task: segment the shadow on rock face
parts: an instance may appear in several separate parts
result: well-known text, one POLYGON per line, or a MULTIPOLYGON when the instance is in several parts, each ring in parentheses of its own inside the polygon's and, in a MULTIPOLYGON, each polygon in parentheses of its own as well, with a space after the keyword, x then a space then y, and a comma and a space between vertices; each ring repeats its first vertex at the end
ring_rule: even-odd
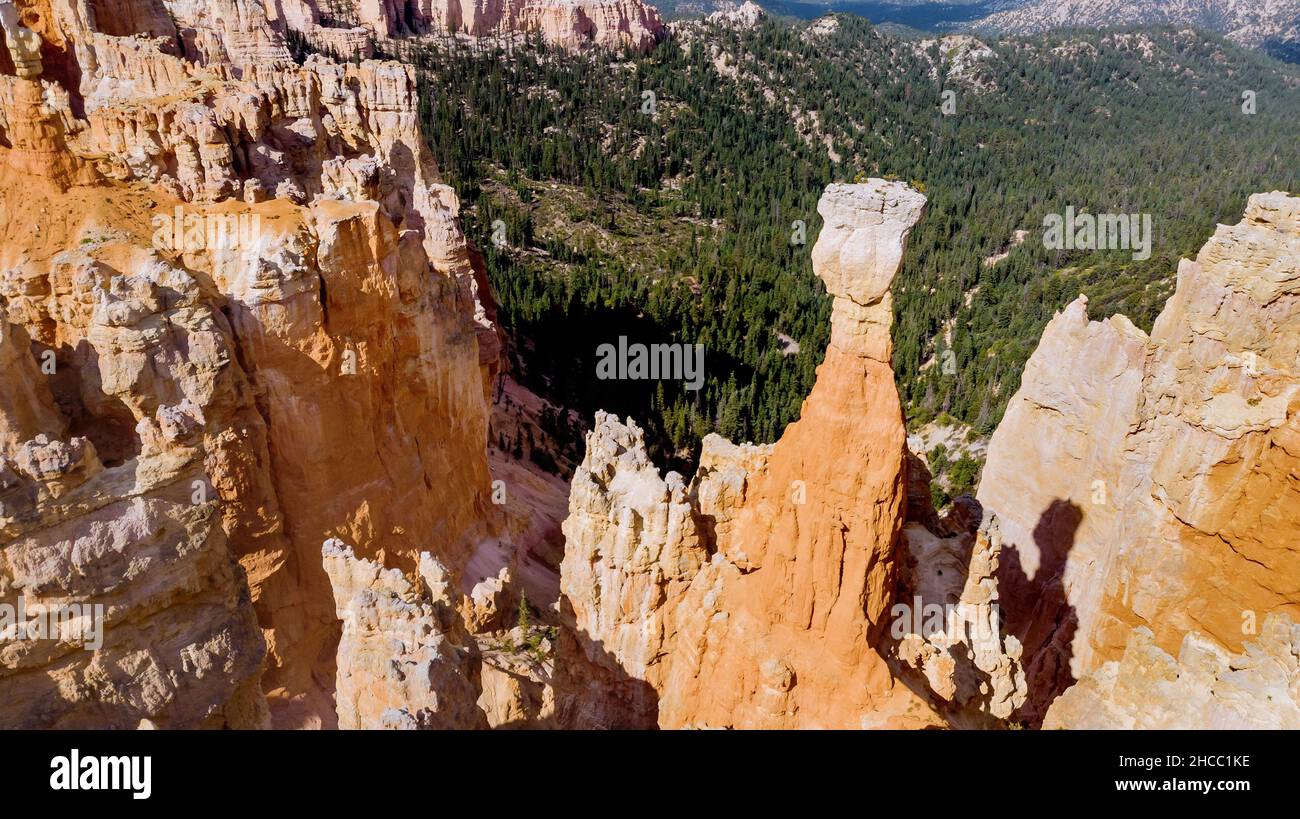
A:
POLYGON ((1012 719, 1037 727, 1054 699, 1075 682, 1070 667, 1073 640, 1077 627, 1077 617, 1064 588, 1064 573, 1068 556, 1075 544, 1076 534, 1083 520, 1083 511, 1076 503, 1055 498, 1042 513, 1033 531, 1033 539, 1039 553, 1039 566, 1032 578, 1026 575, 1018 549, 1005 550, 996 573, 1007 632, 1016 636, 1024 647, 1025 669, 1029 689, 1028 697, 1012 719))

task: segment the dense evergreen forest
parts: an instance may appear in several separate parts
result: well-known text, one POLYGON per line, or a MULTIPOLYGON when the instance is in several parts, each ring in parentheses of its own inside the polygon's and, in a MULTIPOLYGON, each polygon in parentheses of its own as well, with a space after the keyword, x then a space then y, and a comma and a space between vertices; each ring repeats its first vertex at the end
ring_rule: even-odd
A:
POLYGON ((1218 222, 1236 222, 1250 192, 1300 189, 1300 71, 1211 35, 1160 29, 1044 36, 988 42, 994 54, 957 69, 961 54, 886 37, 859 18, 841 15, 834 31, 770 20, 749 32, 698 24, 644 56, 576 55, 528 45, 403 43, 394 56, 418 67, 424 129, 442 169, 463 199, 467 234, 483 249, 521 379, 536 391, 590 415, 597 407, 633 416, 646 427, 655 455, 684 467, 710 430, 737 439, 772 441, 797 414, 827 343, 829 303, 808 258, 820 224, 814 207, 825 184, 871 176, 906 179, 929 195, 931 209, 913 234, 895 293, 895 370, 911 424, 946 413, 987 434, 996 425, 1047 320, 1082 291, 1095 319, 1120 311, 1147 329, 1171 290, 1178 257, 1194 255, 1218 222), (703 343, 708 379, 697 393, 674 381, 602 381, 595 378, 596 348, 623 335, 631 340, 703 343), (1043 216, 1076 211, 1151 214, 1155 234, 1151 258, 1137 262, 1128 251, 1057 251, 1042 246, 1043 216), (944 114, 945 91, 952 90, 957 111, 944 114), (1253 92, 1254 114, 1242 110, 1246 90, 1253 92), (796 221, 806 224, 806 241, 799 244, 796 221))

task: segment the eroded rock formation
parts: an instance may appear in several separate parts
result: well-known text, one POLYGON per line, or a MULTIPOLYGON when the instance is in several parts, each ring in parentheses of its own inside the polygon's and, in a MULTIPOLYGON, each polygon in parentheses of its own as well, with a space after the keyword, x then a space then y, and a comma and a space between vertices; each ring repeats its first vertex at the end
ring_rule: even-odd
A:
POLYGON ((899 661, 921 672, 929 689, 942 701, 948 722, 960 727, 989 726, 988 717, 1007 721, 1023 705, 1029 693, 1022 661, 1023 649, 1016 635, 1007 633, 997 578, 1003 545, 997 519, 984 513, 968 495, 958 499, 954 511, 935 526, 909 520, 904 532, 909 559, 902 588, 907 592, 895 603, 893 636, 899 661))
POLYGON ((1075 680, 1118 660, 1125 679, 1127 651, 1147 658, 1156 649, 1173 656, 1193 632, 1229 651, 1240 652, 1267 615, 1300 613, 1300 440, 1300 199, 1278 192, 1251 196, 1241 223, 1220 227, 1194 260, 1181 261, 1176 289, 1148 337, 1121 316, 1090 323, 1082 296, 1052 320, 991 443, 978 497, 999 519, 1004 539, 999 580, 1009 627, 1023 645, 1032 696, 1024 711, 1027 719, 1040 719, 1051 700, 1075 680), (1132 636, 1139 627, 1149 630, 1135 649, 1132 636))
MULTIPOLYGON (((991 444, 979 496, 936 514, 923 464, 909 455, 890 363, 890 286, 925 198, 898 182, 830 186, 818 206, 825 222, 812 259, 833 300, 830 344, 800 419, 769 447, 706 438, 693 479, 656 469, 636 424, 599 413, 568 494, 559 600, 554 573, 564 481, 503 455, 564 411, 505 383, 489 462, 489 410, 503 346, 481 260, 462 236, 455 193, 442 183, 418 127, 414 73, 395 62, 290 58, 283 28, 315 27, 359 48, 371 34, 540 28, 556 43, 642 45, 658 19, 634 2, 463 7, 361 4, 355 25, 309 2, 0 2, 7 58, 0 65, 0 499, 0 611, 82 607, 39 634, 0 619, 0 727, 860 727, 987 726, 1009 721, 1053 727, 1297 727, 1300 493, 1300 199, 1279 193, 1252 196, 1241 224, 1221 227, 1195 260, 1181 263, 1177 289, 1149 337, 1121 317, 1090 323, 1083 298, 1053 319, 991 444)), ((539 447, 539 458, 570 469, 565 453, 539 447)))
POLYGON ((277 725, 334 725, 335 650, 342 630, 320 545, 327 537, 344 537, 360 557, 413 572, 423 551, 445 563, 452 584, 477 584, 465 566, 495 539, 486 451, 489 384, 499 347, 451 190, 442 184, 418 129, 414 78, 406 66, 371 61, 345 66, 316 56, 297 66, 258 0, 223 3, 38 3, 18 6, 46 43, 44 74, 0 77, 0 193, 6 245, 0 252, 0 350, 6 362, 0 412, 0 599, 38 605, 67 600, 105 605, 103 646, 5 644, 0 671, 4 725, 252 725, 266 722, 265 687, 277 725))
POLYGON ((456 616, 445 567, 427 552, 420 555, 419 582, 414 584, 401 572, 355 556, 351 548, 338 539, 330 539, 323 546, 324 569, 329 576, 343 632, 338 651, 338 676, 335 694, 339 728, 469 728, 488 727, 483 711, 477 707, 478 692, 471 680, 471 657, 449 634, 456 616))
POLYGON ((992 719, 1038 726, 1063 691, 1053 726, 1288 726, 1294 719, 1297 667, 1293 636, 1300 518, 1300 372, 1300 200, 1278 192, 1252 196, 1241 224, 1221 227, 1197 257, 1180 265, 1178 286, 1149 338, 1122 317, 1089 323, 1082 297, 1052 321, 991 444, 978 502, 966 498, 941 520, 928 505, 928 474, 891 436, 902 427, 875 365, 889 361, 888 312, 879 310, 914 215, 890 219, 887 189, 831 187, 820 206, 827 225, 814 251, 814 265, 834 299, 831 346, 800 420, 772 448, 736 447, 715 437, 706 438, 699 472, 689 484, 673 472, 662 477, 646 456, 637 426, 600 415, 572 489, 562 587, 582 661, 560 669, 560 712, 578 723, 741 726, 918 724, 938 714, 950 726, 990 725, 992 719), (821 681, 856 680, 852 694, 828 702, 821 681), (890 700, 900 678, 925 696, 890 700), (896 608, 889 640, 879 632, 889 602, 896 608), (890 669, 865 651, 873 648, 898 660, 890 669), (584 682, 570 692, 566 672, 584 682))
POLYGON ((430 34, 455 35, 474 37, 506 37, 519 34, 537 34, 547 43, 571 50, 594 46, 611 49, 647 50, 664 36, 665 27, 657 10, 641 0, 438 0, 402 3, 395 0, 344 0, 335 3, 322 0, 288 0, 285 15, 290 25, 307 33, 313 41, 343 48, 345 53, 366 37, 388 38, 430 34))
POLYGON ((646 455, 638 428, 602 414, 588 440, 588 454, 574 479, 562 576, 563 604, 570 607, 579 658, 598 670, 577 675, 595 682, 575 693, 559 685, 559 710, 580 724, 657 724, 667 727, 832 727, 917 726, 939 721, 926 702, 897 680, 880 651, 896 584, 905 507, 904 427, 890 366, 890 284, 901 263, 906 236, 921 215, 926 199, 904 185, 876 180, 864 185, 831 185, 818 205, 826 224, 813 251, 814 268, 834 298, 831 343, 800 417, 772 447, 734 446, 713 435, 705 440, 699 471, 689 486, 674 472, 661 477, 646 455))

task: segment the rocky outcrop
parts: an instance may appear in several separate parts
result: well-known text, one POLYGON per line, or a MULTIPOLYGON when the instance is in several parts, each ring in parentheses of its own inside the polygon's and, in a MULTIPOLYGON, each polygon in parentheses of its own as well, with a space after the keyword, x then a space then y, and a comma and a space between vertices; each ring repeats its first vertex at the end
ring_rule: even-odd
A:
MULTIPOLYGON (((274 515, 275 501, 256 478, 255 461, 266 456, 266 443, 250 385, 234 362, 237 346, 224 316, 208 301, 191 273, 157 255, 133 229, 132 217, 88 191, 105 223, 119 226, 113 234, 84 219, 56 212, 67 204, 59 187, 23 176, 19 181, 26 207, 5 209, 5 235, 35 237, 25 245, 11 241, 0 256, 0 356, 5 362, 0 381, 0 599, 7 608, 90 607, 98 635, 93 641, 74 632, 55 639, 4 641, 0 649, 0 724, 12 727, 133 727, 144 718, 164 727, 257 727, 265 722, 266 706, 259 687, 265 646, 235 552, 242 535, 234 519, 255 527, 259 511, 274 515)), ((5 197, 17 195, 6 182, 5 197)))
POLYGON ((453 643, 448 634, 455 616, 446 569, 428 553, 421 554, 418 586, 396 569, 385 569, 373 561, 357 559, 350 547, 335 538, 323 544, 324 567, 330 579, 339 618, 343 625, 337 657, 338 668, 335 698, 340 729, 406 728, 455 729, 487 727, 485 716, 477 706, 478 693, 470 678, 470 658, 465 650, 453 643))
POLYGON ((17 76, 22 79, 31 79, 39 76, 43 68, 40 53, 42 41, 38 33, 20 24, 19 12, 12 2, 0 3, 0 22, 3 26, 3 33, 6 50, 13 65, 17 76))
POLYGON ((426 0, 413 4, 386 0, 334 3, 317 0, 295 0, 304 7, 295 13, 290 23, 314 33, 328 28, 360 28, 382 39, 430 33, 478 37, 506 37, 518 34, 537 34, 547 43, 572 50, 590 47, 647 51, 664 36, 665 27, 656 8, 638 0, 525 0, 516 3, 505 0, 426 0), (343 6, 343 15, 334 7, 343 6))
POLYGON ((9 241, 0 257, 0 393, 0 602, 5 607, 4 640, 0 647, 0 724, 9 727, 134 727, 144 721, 165 727, 260 727, 268 721, 260 685, 265 648, 226 517, 268 501, 252 481, 244 498, 221 503, 222 484, 246 476, 249 461, 265 454, 249 383, 232 363, 235 346, 228 324, 191 273, 150 248, 138 216, 99 190, 83 190, 74 209, 64 196, 69 187, 97 180, 89 161, 71 151, 75 130, 68 89, 41 77, 40 35, 18 24, 8 3, 2 16, 18 75, 0 78, 0 105, 7 144, 0 165, 0 194, 25 206, 5 208, 2 219, 9 241), (52 612, 59 614, 57 628, 31 628, 52 612))
POLYGON ((988 717, 1006 721, 1024 704, 1029 692, 1022 661, 1023 649, 1015 635, 1006 633, 997 578, 1002 547, 1001 533, 996 518, 986 517, 969 496, 962 497, 951 514, 935 528, 909 521, 904 531, 909 559, 902 587, 907 591, 891 609, 896 655, 903 664, 921 672, 929 689, 943 702, 945 717, 956 727, 988 727, 988 717))
POLYGON ((936 80, 980 94, 993 92, 998 89, 998 77, 995 68, 998 58, 996 54, 988 45, 969 35, 959 34, 915 41, 913 47, 919 57, 929 63, 929 74, 936 80))
POLYGON ((574 478, 561 587, 578 655, 560 652, 558 673, 592 682, 576 691, 557 681, 559 714, 577 724, 656 724, 667 727, 853 727, 921 725, 939 721, 929 705, 895 678, 880 651, 896 583, 905 505, 904 428, 890 367, 889 286, 900 265, 906 236, 923 212, 925 198, 904 185, 875 180, 863 185, 832 185, 818 205, 826 224, 813 251, 814 268, 834 298, 831 343, 800 417, 772 447, 733 446, 713 435, 706 439, 699 472, 689 486, 674 472, 661 477, 646 455, 638 428, 602 414, 588 439, 588 454, 574 478))
POLYGON ((1050 323, 990 448, 978 500, 963 499, 941 520, 929 506, 925 465, 904 455, 893 393, 875 373, 889 361, 888 284, 901 259, 902 239, 919 213, 900 192, 874 185, 830 188, 819 206, 827 225, 813 251, 814 265, 834 300, 831 345, 801 417, 773 447, 736 447, 714 436, 705 440, 699 472, 691 482, 653 467, 635 424, 599 415, 571 493, 561 599, 572 639, 557 669, 557 707, 566 724, 756 727, 943 723, 971 727, 1002 721, 1038 726, 1064 690, 1051 723, 1118 726, 1287 725, 1293 719, 1296 667, 1288 616, 1295 617, 1300 487, 1296 440, 1299 404, 1300 200, 1280 193, 1252 196, 1243 223, 1221 227, 1195 260, 1181 263, 1177 289, 1149 337, 1122 317, 1089 323, 1082 297, 1050 323), (823 691, 831 682, 857 681, 832 703, 823 691), (1252 708, 1245 701, 1261 693, 1273 699, 1252 708), (836 452, 832 470, 815 453, 836 452))
POLYGON ((365 729, 453 729, 538 727, 551 724, 555 700, 550 678, 552 644, 545 630, 525 622, 489 636, 473 620, 483 582, 468 595, 458 593, 450 573, 431 553, 421 553, 414 577, 355 556, 351 548, 335 538, 323 544, 324 567, 329 576, 343 630, 339 646, 336 698, 339 727, 365 729))
POLYGON ((1082 296, 1052 320, 991 443, 978 497, 1000 520, 1004 543, 999 580, 1009 627, 1023 645, 1032 695, 1024 715, 1039 720, 1054 697, 1073 682, 1124 656, 1133 629, 1148 628, 1154 647, 1173 655, 1192 632, 1232 652, 1241 651, 1267 614, 1300 615, 1300 600, 1293 581, 1300 568, 1300 327, 1300 199, 1276 192, 1251 196, 1241 223, 1220 227, 1195 259, 1180 262, 1177 288, 1148 337, 1121 316, 1090 323, 1082 296))
POLYGON ((768 16, 761 6, 749 0, 739 4, 731 3, 709 14, 706 19, 712 23, 742 30, 752 29, 768 16))
MULTIPOLYGON (((41 31, 44 74, 0 77, 0 197, 25 206, 3 209, 6 245, 0 253, 0 350, 7 363, 0 407, 0 600, 39 606, 67 600, 105 605, 103 645, 6 645, 0 668, 0 723, 23 725, 257 725, 270 710, 277 725, 333 725, 336 652, 354 593, 333 588, 320 549, 327 537, 345 538, 361 559, 413 573, 423 552, 444 563, 452 587, 469 589, 498 570, 479 556, 497 545, 486 450, 489 384, 500 349, 482 276, 459 226, 457 197, 442 183, 419 130, 414 77, 409 67, 374 61, 344 65, 317 56, 298 67, 258 0, 216 3, 43 4, 22 4, 22 21, 41 31)), ((350 632, 349 668, 375 637, 363 629, 350 632)), ((437 647, 410 643, 417 663, 437 647)), ((407 711, 418 724, 429 709, 416 702, 407 711)))
POLYGON ((564 718, 582 727, 645 727, 655 724, 659 692, 665 685, 672 647, 665 644, 677 630, 676 616, 691 583, 709 556, 695 523, 684 480, 675 472, 662 477, 647 455, 641 430, 632 422, 626 425, 601 412, 587 440, 587 453, 571 484, 569 514, 563 525, 567 548, 561 566, 561 604, 572 619, 571 631, 576 635, 581 653, 562 652, 561 663, 572 680, 561 688, 561 712, 564 718))
MULTIPOLYGON (((261 0, 165 0, 165 16, 152 26, 166 35, 173 34, 173 26, 179 52, 188 60, 202 66, 229 66, 236 77, 257 71, 258 67, 283 63, 290 56, 283 39, 273 28, 261 0)), ((143 3, 144 7, 157 9, 157 3, 143 3)), ((128 33, 141 32, 137 29, 128 33)))

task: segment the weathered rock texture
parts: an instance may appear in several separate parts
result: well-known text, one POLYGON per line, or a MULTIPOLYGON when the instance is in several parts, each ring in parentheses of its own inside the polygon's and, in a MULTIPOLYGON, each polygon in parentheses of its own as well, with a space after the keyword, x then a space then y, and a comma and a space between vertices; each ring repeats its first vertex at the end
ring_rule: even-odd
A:
POLYGON ((351 548, 338 539, 325 542, 323 553, 343 631, 338 653, 337 713, 340 728, 439 729, 543 727, 551 724, 554 710, 554 691, 550 681, 552 643, 543 628, 525 624, 487 634, 473 622, 482 587, 492 585, 499 594, 504 588, 483 582, 467 596, 456 591, 449 571, 431 553, 421 553, 414 577, 355 556, 351 548))
POLYGON ((1300 388, 1300 199, 1277 192, 1251 196, 1240 224, 1220 227, 1195 259, 1180 262, 1177 287, 1148 337, 1121 316, 1089 323, 1083 296, 1052 320, 991 443, 978 497, 999 518, 1004 541, 998 579, 1010 630, 1023 645, 1031 695, 1023 713, 1030 720, 1040 719, 1053 698, 1076 679, 1130 653, 1150 654, 1129 642, 1135 628, 1149 629, 1148 644, 1173 655, 1193 631, 1236 653, 1268 614, 1300 615, 1300 388))
MULTIPOLYGON (((599 414, 569 496, 557 615, 553 571, 557 483, 499 457, 503 496, 488 469, 489 394, 502 346, 481 261, 460 232, 456 195, 442 183, 418 128, 414 74, 401 64, 289 59, 284 24, 353 32, 314 5, 238 0, 207 2, 27 0, 0 8, 6 43, 0 58, 0 284, 0 604, 33 612, 66 602, 101 607, 102 642, 86 640, 84 618, 49 635, 6 633, 0 643, 0 727, 470 727, 563 726, 836 727, 978 725, 1005 719, 1065 726, 1296 726, 1300 536, 1300 199, 1277 193, 1252 196, 1241 224, 1220 228, 1195 261, 1182 262, 1177 290, 1148 337, 1121 317, 1089 323, 1082 299, 1054 318, 990 447, 978 505, 965 499, 942 520, 928 504, 928 475, 908 453, 890 362, 890 285, 925 197, 896 182, 830 186, 818 207, 826 223, 812 256, 834 302, 830 345, 800 419, 772 446, 737 445, 708 436, 693 480, 654 468, 636 424, 599 414), (908 611, 935 605, 956 613, 928 630, 908 611)), ((536 5, 509 6, 509 25, 602 40, 575 20, 592 8, 616 8, 596 30, 640 39, 622 20, 641 6, 547 5, 580 16, 549 23, 536 5)), ((374 32, 469 27, 447 7, 363 5, 374 32)), ((513 419, 495 432, 534 435, 541 401, 517 391, 513 419)), ((506 11, 475 8, 476 26, 506 11)))
POLYGON ((473 257, 459 227, 456 197, 443 185, 419 132, 414 78, 406 66, 372 61, 347 66, 317 57, 296 66, 259 0, 206 3, 49 3, 19 2, 21 22, 43 39, 43 74, 0 75, 0 220, 7 240, 0 255, 0 600, 40 603, 64 599, 105 604, 105 643, 97 652, 61 643, 4 645, 0 658, 0 725, 255 725, 266 719, 265 687, 277 725, 333 725, 335 672, 357 690, 351 663, 366 652, 367 636, 357 631, 336 670, 341 611, 351 612, 347 590, 334 590, 322 561, 321 542, 343 537, 362 559, 413 573, 424 551, 442 561, 454 586, 474 587, 470 560, 496 545, 486 451, 489 384, 500 346, 473 257))
POLYGON ((768 16, 761 6, 748 0, 738 5, 731 3, 708 15, 706 19, 710 22, 739 29, 752 29, 768 16))
POLYGON ((960 727, 988 726, 987 716, 1006 721, 1023 705, 1028 693, 1019 640, 1006 631, 997 579, 1002 544, 997 519, 984 513, 965 495, 946 519, 931 527, 910 520, 904 532, 909 558, 902 586, 911 596, 902 595, 893 609, 897 658, 924 674, 927 687, 942 701, 945 717, 960 727))
POLYGON ((656 8, 638 0, 421 0, 413 3, 394 0, 288 0, 285 16, 292 26, 307 33, 315 41, 328 42, 320 37, 334 31, 361 31, 381 39, 426 34, 450 34, 474 37, 505 36, 528 33, 540 36, 545 42, 572 50, 593 46, 611 49, 647 50, 664 36, 665 27, 656 8))
POLYGON ((1121 659, 1107 663, 1068 690, 1050 706, 1043 728, 1116 729, 1300 729, 1300 627, 1283 615, 1269 615, 1258 638, 1247 640, 1241 654, 1232 655, 1199 631, 1185 634, 1176 659, 1156 645, 1152 631, 1144 626, 1133 630, 1121 659))
POLYGON ((888 629, 887 617, 895 586, 905 507, 904 427, 890 367, 889 285, 900 265, 907 234, 923 213, 924 197, 904 185, 876 180, 864 185, 832 185, 818 205, 826 224, 813 251, 814 268, 834 298, 831 342, 800 419, 771 447, 735 446, 713 435, 705 440, 699 471, 689 487, 676 472, 661 477, 646 455, 639 428, 602 414, 588 440, 587 456, 574 478, 561 587, 576 644, 560 652, 557 693, 560 718, 581 725, 657 724, 667 727, 848 727, 924 725, 938 720, 927 704, 896 679, 877 648, 888 629))
POLYGON ((338 653, 339 671, 335 695, 340 728, 465 728, 488 727, 483 713, 477 705, 478 692, 470 678, 472 661, 465 650, 451 641, 448 633, 456 616, 446 569, 427 552, 421 555, 419 584, 411 582, 400 570, 383 568, 373 561, 358 559, 344 542, 334 539, 325 542, 322 553, 343 628, 338 653))

